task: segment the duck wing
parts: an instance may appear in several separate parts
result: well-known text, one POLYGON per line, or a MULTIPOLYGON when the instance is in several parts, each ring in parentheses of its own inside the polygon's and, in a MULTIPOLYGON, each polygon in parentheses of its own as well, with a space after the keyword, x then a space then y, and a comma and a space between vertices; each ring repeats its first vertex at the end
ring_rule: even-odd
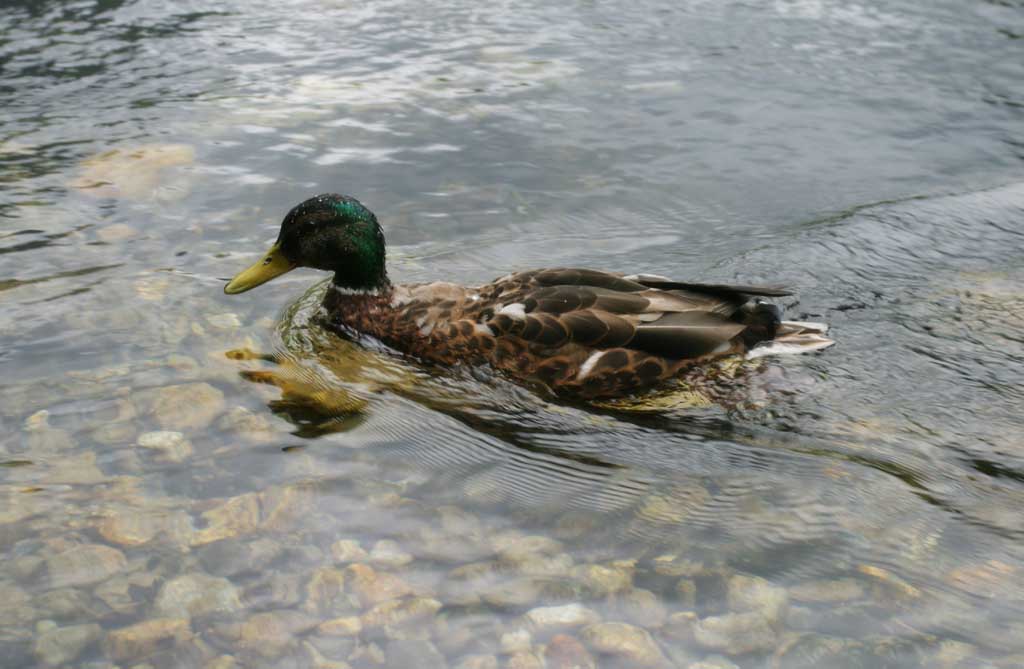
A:
POLYGON ((479 320, 499 336, 513 336, 549 349, 575 344, 590 349, 624 348, 673 359, 696 358, 726 347, 745 329, 746 325, 731 318, 751 296, 750 286, 731 287, 664 281, 643 277, 639 280, 617 274, 583 269, 554 269, 511 275, 481 289, 481 295, 489 306, 479 320), (671 286, 665 289, 651 284, 658 283, 671 286))

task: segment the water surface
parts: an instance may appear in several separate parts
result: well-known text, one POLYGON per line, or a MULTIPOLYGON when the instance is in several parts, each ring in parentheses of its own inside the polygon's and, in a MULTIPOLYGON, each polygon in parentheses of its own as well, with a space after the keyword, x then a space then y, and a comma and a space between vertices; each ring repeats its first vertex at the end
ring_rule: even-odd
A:
POLYGON ((837 2, 429 3, 295 0, 275 3, 9 2, 0 11, 0 549, 0 652, 5 666, 304 667, 633 667, 1012 667, 1024 664, 1024 452, 1020 415, 1024 384, 1024 178, 1024 8, 1016 2, 837 2), (564 406, 481 372, 430 369, 340 340, 309 322, 323 287, 315 272, 297 271, 242 297, 222 295, 223 281, 262 251, 291 205, 325 190, 354 194, 377 213, 386 230, 392 279, 482 282, 511 270, 571 265, 708 280, 783 283, 798 289, 788 314, 831 323, 838 346, 820 354, 722 370, 721 393, 662 392, 631 408, 564 406), (275 372, 285 388, 254 382, 275 372))

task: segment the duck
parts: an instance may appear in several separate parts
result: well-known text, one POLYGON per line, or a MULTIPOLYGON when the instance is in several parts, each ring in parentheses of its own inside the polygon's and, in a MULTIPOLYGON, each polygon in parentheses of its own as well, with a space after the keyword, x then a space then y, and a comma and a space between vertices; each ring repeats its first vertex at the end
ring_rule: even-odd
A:
POLYGON ((223 288, 229 296, 245 292, 299 267, 334 272, 317 316, 326 328, 355 341, 370 340, 427 364, 489 366, 523 385, 540 387, 558 396, 586 399, 614 398, 641 392, 712 360, 737 355, 756 357, 777 353, 817 351, 832 345, 823 323, 782 320, 782 309, 768 300, 794 294, 784 287, 679 281, 655 274, 627 274, 584 268, 549 268, 512 272, 481 286, 468 287, 445 281, 394 285, 387 274, 385 236, 376 216, 355 197, 330 193, 309 198, 291 209, 283 219, 276 242, 254 264, 238 273, 223 288))

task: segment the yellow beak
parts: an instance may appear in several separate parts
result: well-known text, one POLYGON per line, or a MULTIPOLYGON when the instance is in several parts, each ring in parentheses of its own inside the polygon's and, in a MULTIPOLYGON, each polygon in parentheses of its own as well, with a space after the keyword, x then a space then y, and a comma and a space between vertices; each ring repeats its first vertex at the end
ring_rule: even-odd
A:
POLYGON ((293 269, 297 266, 285 258, 278 245, 274 244, 268 251, 261 260, 236 275, 224 288, 225 294, 237 294, 247 291, 271 280, 293 269))

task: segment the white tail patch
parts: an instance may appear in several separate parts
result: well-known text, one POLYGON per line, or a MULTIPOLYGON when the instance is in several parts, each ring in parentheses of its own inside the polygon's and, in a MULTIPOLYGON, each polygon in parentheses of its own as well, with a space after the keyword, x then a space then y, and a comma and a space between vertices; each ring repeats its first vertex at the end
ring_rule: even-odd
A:
POLYGON ((581 380, 587 377, 601 357, 604 355, 605 351, 597 351, 589 356, 580 367, 579 372, 577 376, 577 380, 581 380))
POLYGON ((504 314, 515 320, 526 320, 525 307, 524 303, 512 303, 502 306, 497 312, 497 314, 504 314))
POLYGON ((777 334, 774 340, 757 345, 746 354, 747 360, 771 355, 798 354, 821 350, 832 346, 835 342, 824 335, 828 330, 828 324, 812 322, 782 321, 779 326, 777 334))

